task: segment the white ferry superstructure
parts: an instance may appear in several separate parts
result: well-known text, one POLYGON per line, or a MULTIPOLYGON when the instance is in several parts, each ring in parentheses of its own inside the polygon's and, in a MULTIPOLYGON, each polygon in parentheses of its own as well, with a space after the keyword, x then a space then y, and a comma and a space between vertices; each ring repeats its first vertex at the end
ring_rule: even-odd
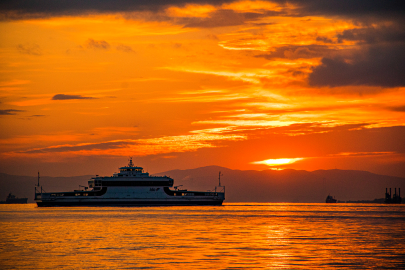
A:
POLYGON ((68 192, 43 192, 42 186, 39 186, 39 175, 38 178, 38 185, 35 189, 35 201, 39 207, 48 206, 159 206, 182 205, 222 205, 225 198, 225 187, 221 186, 219 178, 219 186, 215 187, 215 191, 191 191, 176 189, 169 189, 173 186, 174 180, 167 176, 152 176, 148 173, 143 171, 143 167, 134 166, 131 158, 128 165, 129 166, 119 167, 120 172, 108 177, 97 176, 88 181, 88 187, 84 187, 84 190, 76 190, 68 192))

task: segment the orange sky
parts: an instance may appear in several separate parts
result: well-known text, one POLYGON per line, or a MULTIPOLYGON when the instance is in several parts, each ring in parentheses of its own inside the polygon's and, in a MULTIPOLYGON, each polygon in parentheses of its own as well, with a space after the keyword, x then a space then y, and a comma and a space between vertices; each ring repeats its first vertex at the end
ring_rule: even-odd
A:
POLYGON ((0 39, 0 172, 21 175, 35 175, 39 169, 43 175, 64 176, 91 174, 109 175, 127 163, 128 156, 133 156, 135 163, 153 173, 174 169, 184 169, 215 165, 236 169, 251 169, 255 170, 287 168, 305 170, 330 169, 354 169, 405 177, 405 87, 404 18, 396 13, 396 7, 367 6, 359 10, 354 3, 343 1, 344 9, 334 8, 335 0, 327 8, 314 0, 308 1, 226 1, 217 2, 179 1, 172 5, 146 2, 139 6, 122 1, 122 7, 94 4, 92 0, 72 1, 70 6, 42 6, 34 0, 23 9, 17 2, 7 1, 1 4, 0 39))

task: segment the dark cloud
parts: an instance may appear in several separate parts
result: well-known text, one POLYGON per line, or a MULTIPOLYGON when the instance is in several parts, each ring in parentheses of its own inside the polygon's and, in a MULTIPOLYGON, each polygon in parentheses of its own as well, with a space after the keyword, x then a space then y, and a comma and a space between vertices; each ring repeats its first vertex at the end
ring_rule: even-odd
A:
POLYGON ((17 49, 20 53, 25 54, 38 56, 42 55, 42 51, 39 45, 37 44, 18 44, 17 47, 17 49))
POLYGON ((11 109, 8 109, 4 110, 0 110, 0 115, 17 115, 15 114, 22 112, 26 112, 23 110, 17 110, 11 109))
MULTIPOLYGON (((227 0, 173 0, 169 1, 159 0, 152 1, 148 0, 118 0, 114 1, 108 0, 74 0, 66 1, 44 0, 2 0, 0 3, 0 14, 2 19, 9 19, 34 18, 67 15, 74 15, 94 13, 127 12, 145 10, 154 11, 161 10, 169 5, 183 6, 187 4, 203 4, 220 5, 224 3, 235 2, 227 0)), ((288 3, 299 6, 299 9, 295 11, 297 16, 316 15, 340 15, 354 17, 363 16, 402 17, 405 12, 405 5, 403 0, 334 0, 272 0, 275 2, 284 5, 288 3)))
POLYGON ((264 26, 275 25, 276 23, 267 22, 265 23, 252 23, 252 25, 257 26, 264 26))
POLYGON ((194 3, 218 5, 227 2, 231 2, 233 1, 219 0, 194 0, 192 1, 176 0, 167 1, 163 0, 157 0, 153 1, 147 0, 118 0, 114 1, 108 0, 73 0, 65 1, 43 0, 2 0, 0 3, 0 19, 6 20, 11 19, 38 18, 58 16, 69 15, 80 15, 96 13, 126 12, 147 10, 148 11, 158 11, 170 5, 175 5, 182 6, 188 3, 194 3))
POLYGON ((212 40, 218 41, 219 39, 217 35, 213 34, 208 34, 207 37, 208 38, 212 40))
POLYGON ((360 0, 274 0, 274 2, 283 3, 291 3, 299 6, 298 13, 301 15, 309 14, 314 15, 337 15, 358 18, 365 16, 367 17, 371 16, 376 17, 402 17, 405 12, 405 4, 403 0, 366 0, 368 1, 360 0))
POLYGON ((79 95, 69 95, 61 94, 57 94, 52 97, 52 100, 69 100, 86 99, 96 99, 93 97, 86 97, 79 95))
POLYGON ((401 42, 405 42, 405 24, 397 22, 389 25, 371 26, 362 28, 350 29, 345 30, 341 33, 337 35, 338 41, 340 44, 345 40, 352 41, 356 41, 360 44, 375 44, 388 42, 391 43, 401 42))
POLYGON ((332 53, 336 51, 325 45, 307 45, 303 46, 293 45, 288 45, 276 48, 275 51, 265 54, 258 55, 255 57, 262 57, 268 59, 268 60, 276 58, 286 58, 290 59, 307 58, 321 57, 332 53))
POLYGON ((313 86, 334 86, 361 85, 387 87, 396 87, 405 86, 405 23, 398 21, 394 22, 369 25, 353 29, 347 29, 336 35, 339 44, 348 41, 354 41, 362 48, 361 51, 345 52, 345 56, 335 57, 325 55, 320 66, 315 67, 309 77, 309 84, 313 86))
POLYGON ((107 42, 103 40, 97 41, 93 39, 88 39, 86 43, 86 47, 92 49, 103 49, 107 50, 110 49, 110 44, 107 42))
POLYGON ((405 104, 404 106, 390 107, 388 109, 393 111, 400 112, 405 112, 405 104))
POLYGON ((324 37, 318 36, 316 39, 316 41, 321 41, 325 43, 332 43, 334 42, 330 39, 326 37, 324 37))
POLYGON ((405 86, 405 52, 403 44, 389 46, 378 46, 372 47, 365 53, 363 57, 355 56, 351 59, 337 58, 323 58, 320 66, 315 67, 309 77, 309 84, 313 86, 329 86, 331 87, 353 85, 362 85, 388 87, 396 87, 405 86))
POLYGON ((129 53, 133 53, 135 52, 132 48, 132 47, 122 44, 120 44, 116 46, 116 49, 123 52, 129 53))

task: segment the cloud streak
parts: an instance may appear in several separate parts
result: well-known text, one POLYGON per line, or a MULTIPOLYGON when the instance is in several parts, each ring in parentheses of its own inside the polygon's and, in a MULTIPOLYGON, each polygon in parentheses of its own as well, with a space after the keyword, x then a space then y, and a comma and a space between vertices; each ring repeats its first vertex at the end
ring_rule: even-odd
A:
POLYGON ((52 97, 52 100, 74 100, 91 99, 96 99, 93 97, 87 97, 79 95, 69 95, 61 94, 57 94, 52 97))
POLYGON ((210 134, 199 133, 189 135, 169 136, 158 138, 132 140, 132 139, 108 141, 99 143, 83 143, 64 145, 58 145, 31 149, 7 154, 12 155, 29 155, 42 154, 63 153, 70 156, 74 155, 79 156, 98 155, 117 156, 121 156, 125 153, 132 155, 143 156, 179 152, 185 152, 194 151, 203 148, 213 148, 222 146, 220 142, 245 140, 247 138, 243 135, 210 134))
POLYGON ((107 50, 111 47, 109 43, 103 40, 96 41, 96 40, 89 38, 86 43, 86 47, 90 49, 98 49, 107 50))
POLYGON ((42 51, 41 47, 37 44, 18 44, 17 46, 17 50, 22 54, 32 55, 36 56, 40 56, 43 54, 42 51))
POLYGON ((331 54, 337 52, 337 50, 328 46, 322 45, 318 45, 315 44, 311 45, 306 45, 302 46, 296 45, 290 45, 278 47, 273 51, 267 54, 258 55, 255 57, 262 57, 269 60, 281 58, 288 59, 314 58, 320 57, 331 54))
POLYGON ((16 115, 16 114, 21 112, 25 112, 25 110, 20 110, 10 109, 6 109, 4 110, 0 110, 0 115, 16 115))

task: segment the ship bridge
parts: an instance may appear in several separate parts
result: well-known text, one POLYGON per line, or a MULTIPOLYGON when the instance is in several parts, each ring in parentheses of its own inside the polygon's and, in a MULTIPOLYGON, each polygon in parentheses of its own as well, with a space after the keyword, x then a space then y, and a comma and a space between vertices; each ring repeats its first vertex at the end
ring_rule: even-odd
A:
POLYGON ((150 176, 149 173, 143 171, 143 167, 134 166, 131 158, 128 165, 129 166, 119 167, 120 173, 115 173, 110 177, 103 177, 97 176, 88 181, 89 187, 92 188, 98 189, 102 187, 113 186, 165 186, 169 187, 173 186, 173 179, 167 176, 150 176))
POLYGON ((142 167, 134 166, 133 162, 131 157, 128 166, 121 167, 119 168, 120 172, 118 173, 114 173, 113 176, 116 177, 149 177, 149 173, 144 173, 143 169, 142 167))

